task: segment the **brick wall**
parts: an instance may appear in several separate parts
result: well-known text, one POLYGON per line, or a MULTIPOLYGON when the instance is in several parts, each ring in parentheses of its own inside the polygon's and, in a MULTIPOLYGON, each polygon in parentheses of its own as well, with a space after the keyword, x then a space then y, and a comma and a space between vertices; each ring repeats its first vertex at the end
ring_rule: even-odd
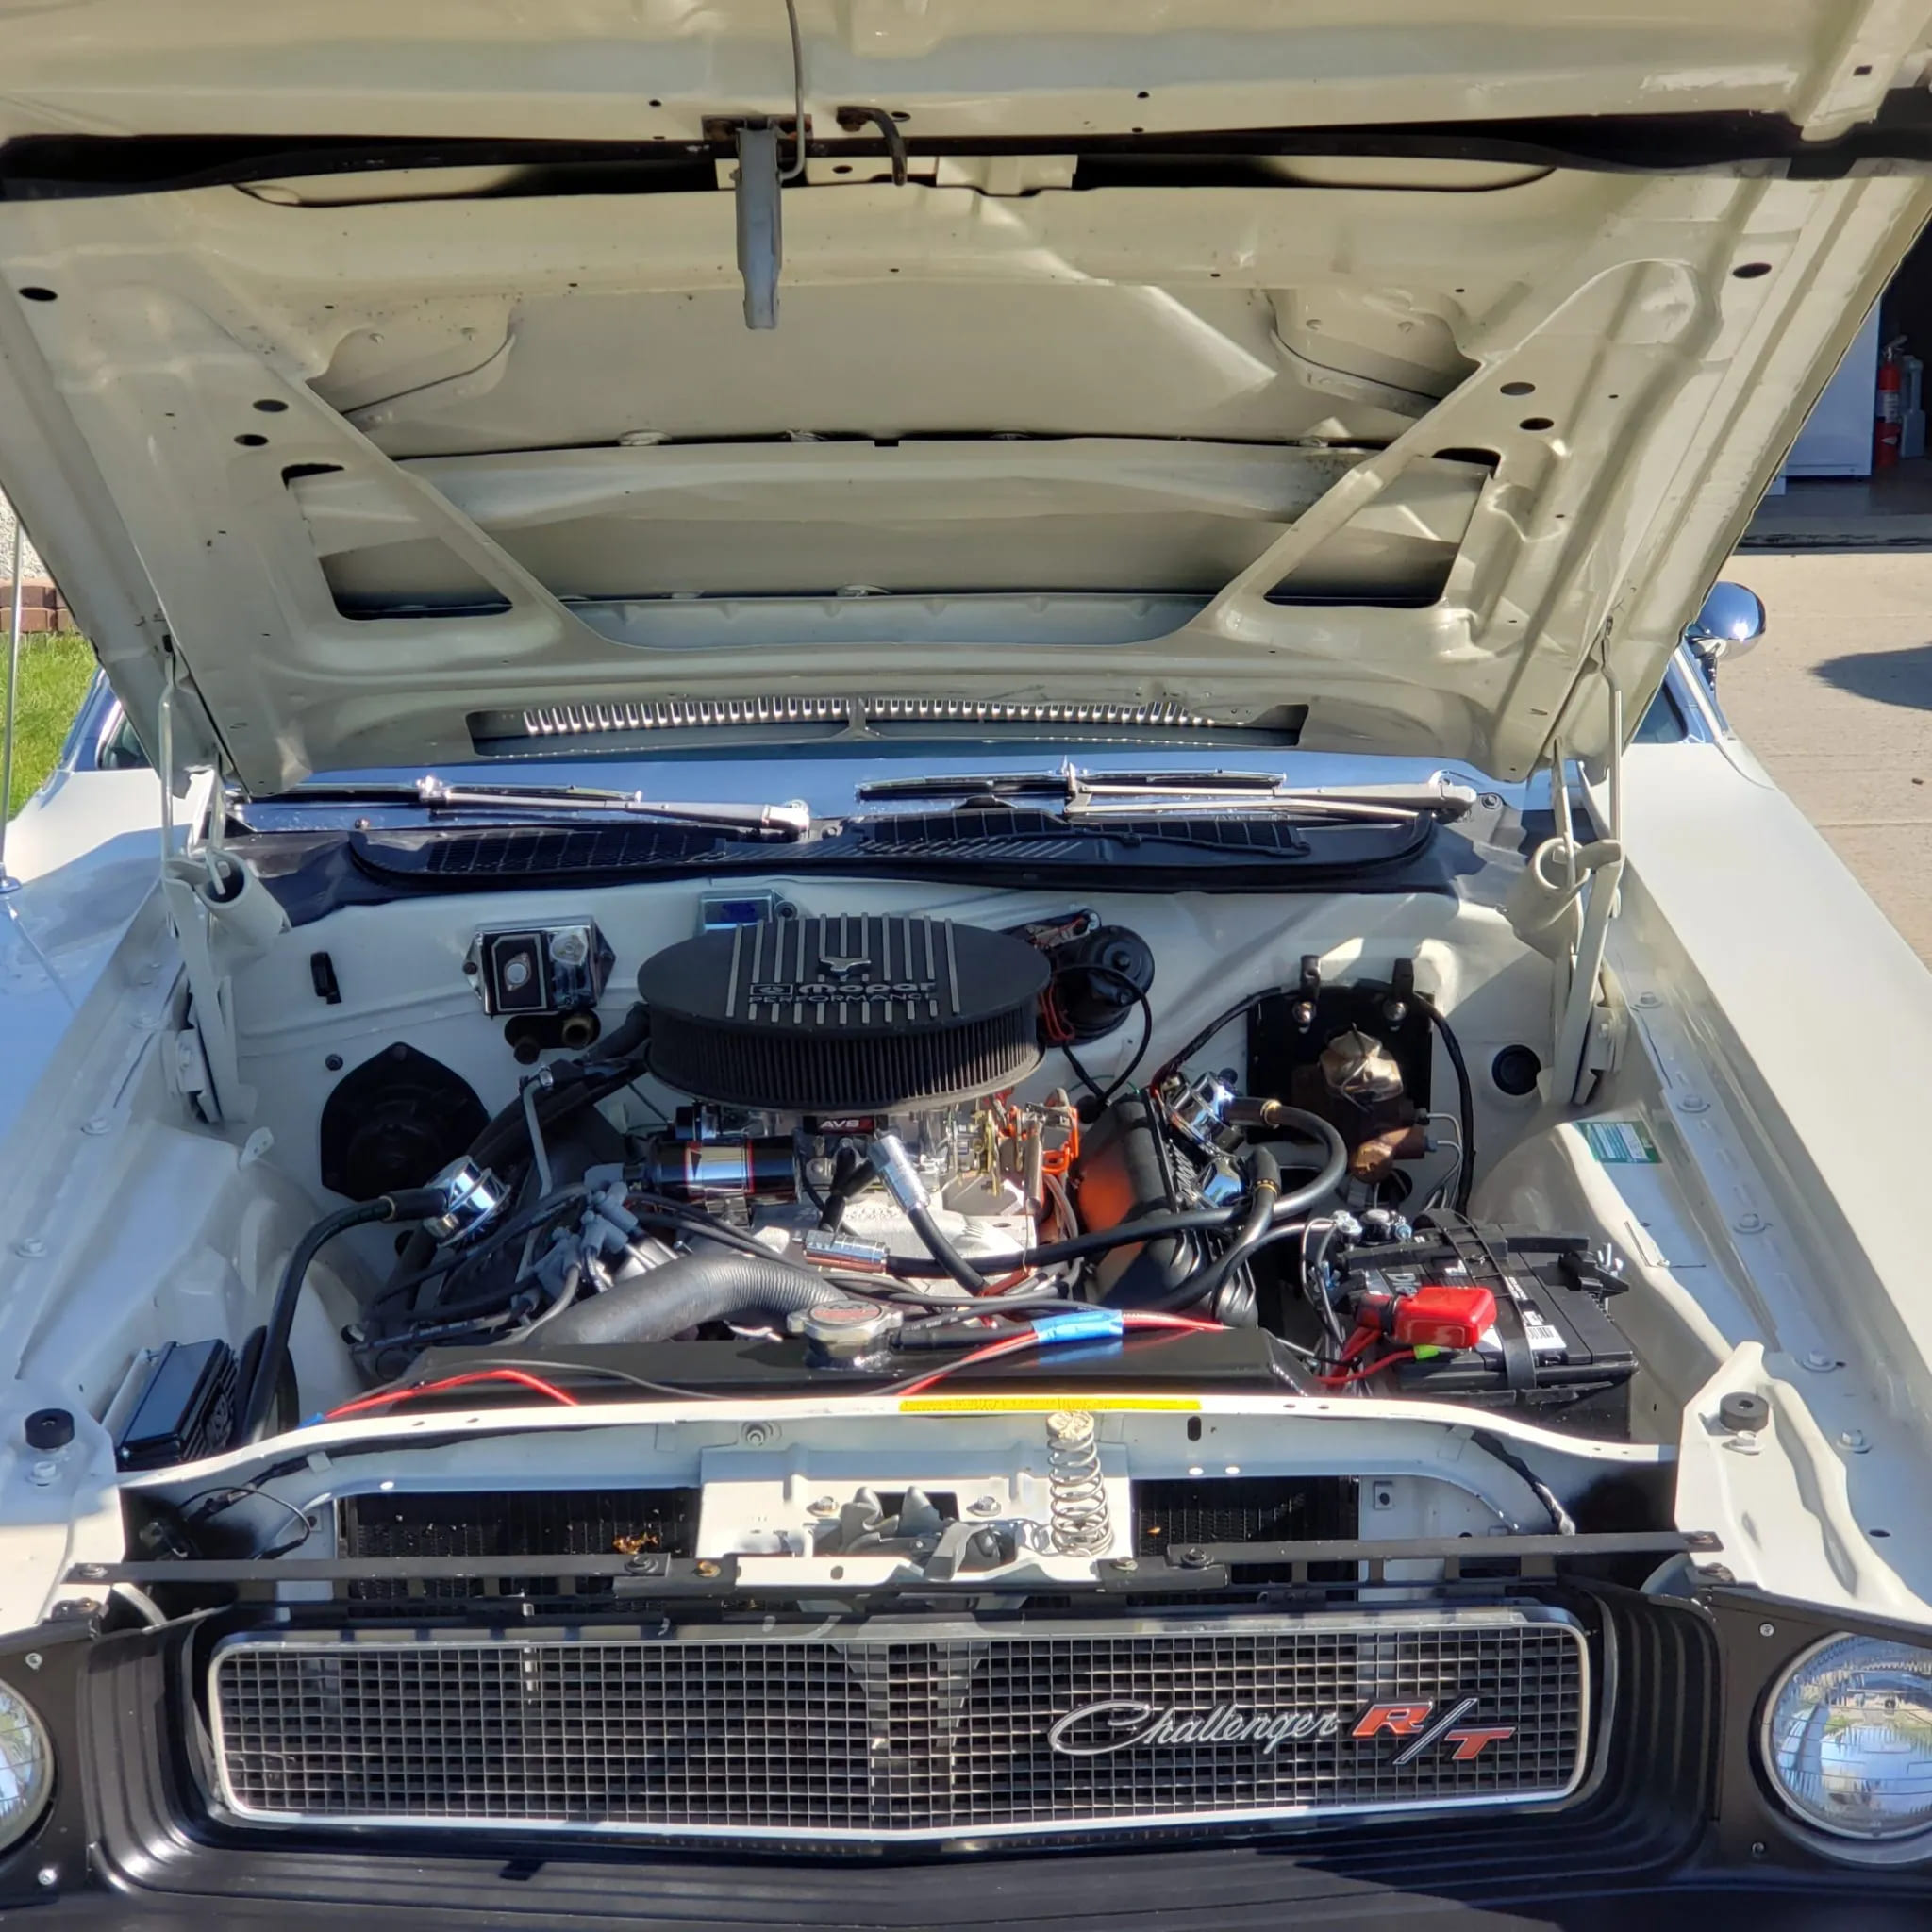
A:
MULTIPOLYGON (((23 545, 23 634, 75 628, 74 620, 29 540, 23 545)), ((10 577, 12 541, 16 518, 10 505, 0 495, 0 636, 10 624, 12 587, 10 577)))
MULTIPOLYGON (((61 598, 57 586, 48 578, 24 575, 22 586, 22 632, 24 636, 42 632, 74 630, 76 626, 71 611, 61 598)), ((0 575, 0 636, 10 626, 12 604, 11 580, 0 575)))

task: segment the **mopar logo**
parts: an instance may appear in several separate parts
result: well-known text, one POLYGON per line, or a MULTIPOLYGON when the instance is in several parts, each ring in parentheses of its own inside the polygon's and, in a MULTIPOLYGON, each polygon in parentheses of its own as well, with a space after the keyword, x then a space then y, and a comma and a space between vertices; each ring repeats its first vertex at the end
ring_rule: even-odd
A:
POLYGON ((937 981, 904 978, 886 981, 845 982, 833 980, 808 980, 792 983, 774 981, 754 983, 749 996, 753 1003, 777 1003, 803 1001, 873 999, 876 1000, 924 999, 932 997, 937 990, 937 981))

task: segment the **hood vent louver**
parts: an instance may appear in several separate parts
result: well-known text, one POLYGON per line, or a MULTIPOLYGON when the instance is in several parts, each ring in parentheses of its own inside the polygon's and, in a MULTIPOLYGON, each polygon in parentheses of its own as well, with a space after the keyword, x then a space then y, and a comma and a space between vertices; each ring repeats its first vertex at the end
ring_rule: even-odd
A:
POLYGON ((1292 746, 1306 713, 1303 707, 1274 707, 1262 721, 1238 722, 1211 717, 1169 698, 1144 704, 872 695, 858 697, 753 694, 738 697, 595 701, 477 713, 469 720, 474 745, 482 756, 526 756, 535 745, 558 754, 577 748, 622 749, 625 740, 661 743, 666 738, 689 734, 711 742, 761 738, 878 737, 934 728, 973 730, 1052 727, 1058 732, 1091 730, 1238 734, 1246 741, 1292 746))

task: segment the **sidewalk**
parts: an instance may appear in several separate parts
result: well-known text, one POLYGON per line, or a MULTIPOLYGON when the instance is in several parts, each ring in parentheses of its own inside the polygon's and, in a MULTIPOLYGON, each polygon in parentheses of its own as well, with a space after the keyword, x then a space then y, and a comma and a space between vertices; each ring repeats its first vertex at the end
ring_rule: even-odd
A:
MULTIPOLYGON (((1749 550, 1735 557, 1726 574, 1758 591, 1768 608, 1768 632, 1755 651, 1720 673, 1720 697, 1732 723, 1779 784, 1816 824, 1923 959, 1932 966, 1932 555, 1904 553, 1787 555, 1749 550)), ((1791 954, 1790 971, 1803 971, 1801 953, 1791 954)))

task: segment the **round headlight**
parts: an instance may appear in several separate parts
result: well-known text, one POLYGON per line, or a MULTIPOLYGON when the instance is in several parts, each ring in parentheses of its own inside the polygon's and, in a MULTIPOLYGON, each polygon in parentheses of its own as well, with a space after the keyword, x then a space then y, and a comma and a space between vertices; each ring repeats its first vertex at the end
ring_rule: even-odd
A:
POLYGON ((1771 1698, 1763 1727, 1762 1751, 1767 1775, 1797 1818, 1834 1834, 1869 1840, 1899 1840, 1932 1826, 1932 1650, 1884 1641, 1845 1636, 1827 1640, 1809 1650, 1790 1669, 1771 1698))
POLYGON ((41 1720, 25 1697, 0 1683, 0 1851, 10 1846, 25 1835, 37 1822, 50 1796, 54 1771, 51 1744, 41 1720))

